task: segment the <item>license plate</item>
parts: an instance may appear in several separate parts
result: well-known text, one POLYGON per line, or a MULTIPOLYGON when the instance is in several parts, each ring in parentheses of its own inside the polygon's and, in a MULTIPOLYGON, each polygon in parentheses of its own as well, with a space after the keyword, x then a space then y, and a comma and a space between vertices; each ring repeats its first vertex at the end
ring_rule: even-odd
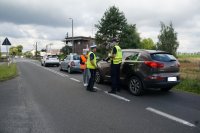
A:
POLYGON ((168 77, 168 81, 170 82, 177 81, 177 77, 168 77))

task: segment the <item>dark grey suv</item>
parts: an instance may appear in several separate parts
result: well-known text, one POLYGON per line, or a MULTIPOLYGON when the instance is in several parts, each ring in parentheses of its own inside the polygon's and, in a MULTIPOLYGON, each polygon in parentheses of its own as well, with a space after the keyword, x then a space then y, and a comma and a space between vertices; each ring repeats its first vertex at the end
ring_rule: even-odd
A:
MULTIPOLYGON (((133 49, 124 49, 122 50, 123 56, 123 58, 121 66, 121 71, 120 76, 121 82, 128 86, 129 89, 132 94, 137 95, 141 95, 144 91, 145 89, 152 88, 159 88, 164 91, 169 91, 173 86, 177 85, 180 81, 180 76, 179 69, 180 65, 177 59, 172 55, 166 52, 162 51, 151 50, 133 49)), ((96 83, 101 83, 106 80, 110 80, 111 76, 110 75, 110 62, 108 61, 102 60, 97 63, 98 66, 96 76, 96 83)))

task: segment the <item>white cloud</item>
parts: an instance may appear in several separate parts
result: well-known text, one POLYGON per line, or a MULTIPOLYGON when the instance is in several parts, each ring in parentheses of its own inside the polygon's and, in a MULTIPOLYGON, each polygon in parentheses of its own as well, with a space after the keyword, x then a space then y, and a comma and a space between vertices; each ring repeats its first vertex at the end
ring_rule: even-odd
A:
POLYGON ((11 38, 14 44, 22 43, 25 49, 30 49, 32 44, 41 40, 47 40, 41 42, 49 43, 51 42, 62 43, 61 41, 65 36, 68 31, 70 37, 71 35, 71 22, 68 18, 73 18, 74 22, 74 35, 77 36, 81 35, 86 36, 93 36, 95 31, 94 26, 101 18, 106 10, 111 6, 116 5, 122 11, 123 11, 129 24, 136 24, 138 30, 142 38, 152 38, 156 43, 160 28, 160 21, 168 24, 172 21, 174 28, 178 33, 178 37, 180 44, 179 51, 188 52, 186 51, 193 52, 200 51, 200 41, 199 37, 200 33, 200 0, 142 0, 95 0, 51 0, 53 1, 45 0, 0 0, 0 36, 1 42, 6 36, 11 38))

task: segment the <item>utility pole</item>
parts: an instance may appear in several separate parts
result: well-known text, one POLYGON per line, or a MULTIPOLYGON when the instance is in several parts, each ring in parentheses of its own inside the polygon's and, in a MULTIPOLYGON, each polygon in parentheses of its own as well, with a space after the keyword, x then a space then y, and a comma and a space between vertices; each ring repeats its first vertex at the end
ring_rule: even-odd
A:
POLYGON ((76 52, 75 51, 74 41, 73 34, 74 34, 73 31, 73 18, 68 18, 72 20, 72 53, 76 52))
POLYGON ((0 41, 0 58, 1 56, 1 39, 0 41))
POLYGON ((36 47, 34 48, 36 48, 35 59, 37 59, 37 41, 36 43, 36 47))

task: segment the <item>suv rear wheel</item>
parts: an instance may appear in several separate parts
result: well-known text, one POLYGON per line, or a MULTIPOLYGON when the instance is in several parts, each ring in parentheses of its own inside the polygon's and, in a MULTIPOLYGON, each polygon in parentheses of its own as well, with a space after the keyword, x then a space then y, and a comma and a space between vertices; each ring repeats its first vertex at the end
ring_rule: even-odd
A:
POLYGON ((131 77, 128 85, 129 89, 129 90, 132 94, 137 96, 142 95, 143 91, 143 86, 141 81, 138 77, 134 76, 132 77, 131 77))

